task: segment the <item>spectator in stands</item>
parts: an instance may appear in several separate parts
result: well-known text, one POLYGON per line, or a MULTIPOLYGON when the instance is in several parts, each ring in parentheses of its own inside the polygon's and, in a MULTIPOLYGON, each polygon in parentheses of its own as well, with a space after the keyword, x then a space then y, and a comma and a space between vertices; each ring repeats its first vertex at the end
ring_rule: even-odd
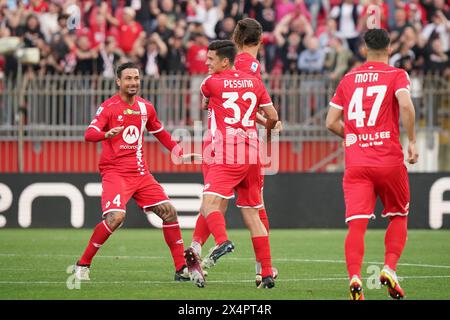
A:
MULTIPOLYGON (((135 8, 132 6, 136 11, 136 20, 143 28, 143 29, 146 33, 147 34, 151 34, 152 30, 154 30, 156 22, 156 18, 158 14, 158 12, 154 12, 155 8, 154 5, 155 5, 153 0, 140 0, 140 6, 139 8, 135 8)), ((134 2, 133 0, 132 3, 134 2)))
POLYGON ((304 42, 306 50, 302 51, 298 59, 298 70, 302 73, 321 73, 324 68, 325 57, 325 53, 323 49, 319 47, 319 42, 317 37, 311 36, 306 38, 304 42))
POLYGON ((190 107, 189 109, 190 121, 200 120, 201 101, 199 89, 202 82, 208 72, 208 66, 206 65, 208 46, 208 39, 204 33, 197 33, 192 35, 191 41, 188 42, 187 47, 186 61, 187 63, 187 71, 191 76, 190 89, 191 93, 190 98, 190 107))
POLYGON ((93 48, 89 39, 88 35, 82 35, 77 38, 76 45, 75 53, 77 61, 76 62, 76 66, 74 72, 76 74, 98 74, 101 69, 99 66, 98 55, 99 48, 93 48))
POLYGON ((327 17, 330 11, 330 4, 329 0, 305 0, 305 3, 309 12, 311 13, 311 23, 314 30, 316 30, 318 26, 318 17, 321 11, 325 11, 324 12, 327 17))
POLYGON ((401 68, 405 70, 409 73, 413 70, 414 64, 416 57, 410 42, 400 41, 398 49, 394 53, 389 60, 389 64, 394 67, 401 68))
POLYGON ((178 35, 174 35, 176 36, 170 38, 169 41, 168 49, 165 66, 166 65, 165 71, 169 74, 180 74, 186 72, 186 53, 183 44, 183 37, 178 35))
POLYGON ((190 75, 206 75, 208 72, 208 68, 206 64, 207 57, 208 39, 205 34, 197 33, 192 35, 191 41, 187 45, 187 70, 190 75))
POLYGON ((142 27, 139 23, 135 21, 135 11, 130 7, 126 7, 123 9, 122 22, 117 19, 110 14, 109 11, 106 13, 106 17, 109 22, 118 28, 117 37, 117 42, 122 51, 127 55, 134 56, 136 55, 138 50, 137 46, 145 37, 145 32, 142 27))
POLYGON ((254 0, 251 1, 253 12, 254 19, 258 21, 261 25, 264 32, 273 32, 275 26, 276 10, 275 12, 274 0, 254 0))
POLYGON ((204 0, 204 7, 198 4, 196 7, 196 14, 195 21, 200 22, 203 24, 204 31, 206 35, 209 39, 216 39, 215 27, 219 20, 223 18, 223 13, 219 7, 215 5, 213 0, 204 0))
POLYGON ((450 67, 450 63, 449 54, 445 52, 442 45, 442 41, 438 38, 435 38, 431 41, 429 51, 429 55, 426 55, 425 68, 426 72, 433 73, 439 73, 442 77, 442 75, 449 76, 450 67))
MULTIPOLYGON (((337 29, 337 24, 335 19, 331 18, 330 17, 327 21, 325 29, 320 33, 318 37, 319 41, 319 44, 321 48, 326 48, 330 46, 330 42, 333 38, 338 36, 337 29)), ((346 41, 345 42, 344 46, 348 48, 346 41)))
MULTIPOLYGON (((67 56, 74 47, 75 49, 75 43, 68 29, 67 25, 67 21, 69 16, 65 14, 60 14, 58 17, 58 24, 59 30, 52 34, 50 44, 53 52, 55 52, 55 58, 59 64, 65 66, 67 61, 66 60, 67 56)), ((74 71, 69 69, 65 69, 65 71, 74 71)), ((73 63, 73 68, 75 65, 73 63)))
POLYGON ((127 59, 125 58, 124 54, 121 49, 117 45, 116 38, 112 36, 106 37, 105 43, 100 44, 99 57, 100 61, 99 62, 102 72, 102 76, 109 78, 114 78, 115 76, 116 67, 121 64, 126 62, 127 59))
POLYGON ((440 39, 443 51, 445 52, 449 51, 450 33, 450 23, 447 19, 443 12, 439 10, 435 10, 431 16, 431 21, 423 30, 421 34, 424 40, 428 42, 433 40, 436 36, 440 39))
POLYGON ((298 69, 297 66, 300 53, 304 50, 303 41, 306 37, 313 34, 313 31, 305 17, 301 16, 294 18, 294 14, 286 14, 283 18, 275 27, 274 34, 278 48, 278 56, 281 61, 283 73, 287 72, 292 73, 297 73, 298 69))
POLYGON ((169 23, 168 18, 166 14, 159 14, 157 17, 156 28, 154 32, 158 33, 160 37, 164 42, 168 43, 169 38, 173 36, 173 30, 169 25, 169 23))
POLYGON ((395 25, 391 30, 391 34, 390 32, 391 39, 394 39, 400 37, 405 29, 406 28, 412 26, 409 22, 407 18, 407 14, 405 9, 401 8, 397 8, 395 12, 395 25))
POLYGON ((402 35, 397 42, 392 43, 391 47, 392 47, 394 53, 391 58, 391 65, 396 66, 403 68, 409 72, 416 71, 420 71, 423 69, 424 61, 424 49, 423 47, 425 44, 418 36, 413 26, 410 26, 405 28, 402 35), (400 60, 397 63, 397 59, 400 60))
POLYGON ((215 28, 215 32, 217 37, 217 40, 230 40, 236 24, 233 18, 231 17, 227 17, 224 19, 219 21, 216 26, 215 28))
POLYGON ((62 11, 62 7, 54 2, 50 2, 48 5, 48 12, 45 12, 39 15, 40 27, 41 32, 43 33, 46 41, 48 44, 51 40, 51 37, 53 33, 57 32, 59 28, 58 23, 58 18, 62 11))
POLYGON ((160 8, 160 13, 158 14, 164 14, 167 18, 167 24, 170 29, 172 29, 175 27, 176 21, 180 18, 178 13, 176 11, 175 5, 173 0, 161 0, 159 8, 160 8))
POLYGON ((22 36, 24 41, 25 47, 37 47, 38 43, 38 40, 45 40, 45 38, 43 34, 40 30, 40 24, 38 19, 36 15, 32 14, 31 14, 27 16, 25 27, 21 29, 20 35, 22 36))
POLYGON ((344 74, 348 71, 349 67, 349 62, 353 55, 351 51, 343 45, 345 41, 337 37, 330 38, 330 49, 327 55, 329 63, 328 68, 329 73, 328 78, 332 80, 340 80, 344 74))
POLYGON ((41 58, 39 65, 39 75, 42 76, 49 74, 62 74, 64 71, 64 67, 61 65, 59 57, 56 51, 52 50, 52 48, 47 42, 42 42, 40 50, 41 58))
POLYGON ((360 34, 358 28, 359 22, 359 17, 362 13, 363 9, 362 6, 358 5, 356 0, 345 0, 338 6, 336 6, 331 10, 330 15, 332 18, 336 19, 338 30, 338 36, 342 38, 347 40, 348 46, 355 55, 358 51, 359 38, 360 34))
POLYGON ((142 57, 142 63, 145 74, 156 78, 160 76, 162 67, 165 59, 167 55, 168 51, 167 45, 165 43, 157 33, 152 33, 147 42, 145 53, 142 57))
POLYGON ((49 7, 49 5, 47 1, 41 0, 30 0, 28 6, 27 4, 27 9, 28 9, 36 13, 44 13, 48 11, 49 7))

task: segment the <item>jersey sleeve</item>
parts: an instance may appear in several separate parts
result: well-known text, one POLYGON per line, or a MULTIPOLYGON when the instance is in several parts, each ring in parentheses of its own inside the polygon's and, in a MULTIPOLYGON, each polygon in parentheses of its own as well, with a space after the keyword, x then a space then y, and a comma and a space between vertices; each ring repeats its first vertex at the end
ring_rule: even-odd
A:
POLYGON ((330 102, 329 101, 330 106, 331 106, 340 110, 343 110, 344 108, 344 97, 343 93, 342 82, 341 82, 336 89, 336 91, 330 102))
POLYGON ((164 129, 163 125, 158 118, 157 115, 156 111, 153 105, 149 104, 148 106, 147 104, 148 119, 146 124, 146 128, 151 134, 155 134, 162 131, 164 129))
POLYGON ((108 124, 108 118, 109 120, 107 109, 104 109, 104 107, 100 106, 99 107, 94 118, 91 122, 88 128, 92 128, 99 132, 102 132, 108 124))
POLYGON ((99 107, 93 120, 92 120, 85 133, 85 140, 88 141, 96 142, 104 139, 105 137, 105 127, 108 131, 110 129, 106 126, 108 126, 108 122, 109 116, 108 118, 107 111, 101 106, 99 106, 99 107))
POLYGON ((273 106, 273 103, 270 96, 262 82, 260 82, 261 92, 261 94, 259 98, 259 103, 258 107, 261 108, 272 106, 273 106))
POLYGON ((211 83, 210 78, 211 80, 211 76, 209 76, 205 78, 201 84, 200 89, 200 90, 202 94, 205 98, 209 98, 211 94, 211 88, 210 90, 211 83))
POLYGON ((394 87, 395 96, 397 96, 397 93, 401 91, 405 91, 409 92, 410 90, 410 81, 409 76, 406 71, 403 70, 399 72, 395 80, 394 87))

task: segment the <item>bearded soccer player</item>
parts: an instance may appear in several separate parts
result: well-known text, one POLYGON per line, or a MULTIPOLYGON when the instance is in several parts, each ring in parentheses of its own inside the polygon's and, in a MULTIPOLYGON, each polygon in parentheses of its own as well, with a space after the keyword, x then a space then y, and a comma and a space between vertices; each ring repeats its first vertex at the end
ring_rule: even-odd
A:
MULTIPOLYGON (((256 58, 262 41, 262 27, 259 22, 249 17, 238 22, 233 34, 233 41, 237 46, 238 52, 235 58, 234 68, 249 74, 261 80, 261 67, 259 62, 256 58)), ((197 220, 191 245, 199 256, 201 254, 201 247, 207 240, 210 234, 205 218, 200 214, 197 220)), ((269 222, 264 204, 263 194, 264 176, 262 173, 261 178, 261 196, 263 206, 258 210, 260 219, 269 234, 269 222)), ((204 257, 201 265, 203 269, 208 269, 216 262, 210 257, 215 248, 212 248, 208 254, 204 257)), ((256 286, 260 286, 262 279, 262 274, 261 263, 256 260, 255 272, 256 270, 256 286)), ((266 118, 258 112, 256 115, 256 121, 265 126, 269 124, 266 118)), ((281 122, 278 120, 274 128, 277 132, 282 130, 281 122)), ((276 278, 278 274, 278 270, 273 267, 273 277, 276 278)), ((204 176, 208 165, 206 160, 203 166, 204 176)), ((208 145, 210 139, 206 139, 205 145, 208 145)))
MULTIPOLYGON (((222 256, 234 250, 234 244, 228 239, 224 216, 229 199, 234 198, 234 190, 237 194, 237 205, 241 210, 244 221, 251 234, 256 260, 260 262, 262 279, 259 288, 271 288, 275 285, 271 263, 270 246, 267 230, 259 218, 258 209, 262 207, 261 191, 261 177, 257 134, 256 129, 256 115, 258 108, 263 108, 273 128, 278 119, 278 115, 266 90, 263 83, 258 79, 246 73, 233 69, 236 52, 236 46, 229 40, 213 41, 208 48, 207 60, 210 76, 205 79, 201 86, 201 91, 204 97, 209 99, 210 116, 209 129, 211 136, 211 141, 208 146, 214 153, 212 160, 204 174, 205 185, 200 213, 204 216, 208 228, 214 237, 216 246, 209 257, 215 262, 222 256)), ((186 260, 195 284, 200 287, 204 286, 204 278, 200 264, 200 259, 196 251, 191 247, 185 251, 186 260)))
POLYGON ((90 280, 89 273, 92 260, 99 249, 105 242, 124 222, 127 203, 132 196, 145 213, 155 212, 163 221, 163 232, 165 240, 171 252, 175 267, 175 281, 190 281, 188 270, 185 264, 183 242, 176 211, 162 188, 149 171, 143 153, 144 133, 146 129, 151 133, 170 151, 184 161, 186 157, 177 143, 172 140, 171 136, 164 128, 158 119, 154 106, 148 101, 137 95, 140 88, 140 71, 133 63, 126 63, 118 66, 116 82, 119 88, 119 93, 102 103, 98 109, 95 117, 86 131, 84 140, 92 142, 102 141, 102 151, 99 167, 102 178, 102 195, 101 200, 103 221, 97 225, 82 256, 75 267, 75 275, 80 280, 90 280))
POLYGON ((361 276, 361 268, 364 252, 364 237, 369 219, 375 218, 374 211, 377 195, 385 206, 381 216, 390 219, 385 236, 385 249, 384 266, 380 275, 380 282, 387 287, 389 295, 394 299, 402 299, 405 294, 399 284, 396 272, 397 265, 407 240, 407 221, 409 210, 410 197, 408 175, 400 142, 399 116, 406 131, 409 140, 407 162, 413 164, 417 162, 418 157, 415 132, 415 113, 409 90, 410 88, 409 77, 405 70, 388 66, 388 59, 391 52, 389 34, 384 29, 374 29, 367 31, 364 37, 368 60, 363 65, 352 70, 342 78, 331 101, 326 121, 328 129, 345 140, 345 169, 343 184, 348 232, 345 242, 345 252, 347 269, 350 280, 350 299, 355 300, 364 300, 361 276))

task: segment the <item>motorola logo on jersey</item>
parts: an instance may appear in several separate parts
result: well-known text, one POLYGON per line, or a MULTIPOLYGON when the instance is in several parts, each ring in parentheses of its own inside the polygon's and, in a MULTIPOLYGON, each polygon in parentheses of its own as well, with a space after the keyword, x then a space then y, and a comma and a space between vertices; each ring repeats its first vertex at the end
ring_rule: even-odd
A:
POLYGON ((136 126, 132 125, 130 125, 123 130, 122 137, 125 142, 129 144, 133 144, 134 143, 138 140, 139 136, 140 135, 139 130, 136 126))

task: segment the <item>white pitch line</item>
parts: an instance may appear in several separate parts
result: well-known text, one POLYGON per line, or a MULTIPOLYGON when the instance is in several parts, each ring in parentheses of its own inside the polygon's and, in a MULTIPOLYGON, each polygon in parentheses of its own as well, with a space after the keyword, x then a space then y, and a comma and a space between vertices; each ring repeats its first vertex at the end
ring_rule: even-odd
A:
MULTIPOLYGON (((273 258, 272 261, 275 262, 300 262, 323 263, 334 263, 343 264, 346 262, 343 260, 317 259, 307 259, 277 258, 273 258)), ((34 254, 30 255, 26 254, 4 253, 0 253, 0 256, 11 257, 21 256, 28 257, 67 257, 74 258, 77 256, 73 255, 49 254, 34 254)), ((124 256, 114 255, 110 256, 106 255, 99 255, 95 258, 122 259, 165 259, 168 257, 154 256, 124 256)), ((432 268, 439 268, 450 269, 450 265, 439 265, 425 264, 403 263, 398 263, 399 266, 415 267, 432 268)), ((243 258, 227 257, 226 260, 247 261, 254 261, 254 258, 243 258)), ((374 264, 383 265, 383 262, 365 262, 362 264, 374 264)))
MULTIPOLYGON (((172 281, 92 281, 86 282, 82 281, 81 283, 86 285, 103 284, 175 284, 177 285, 182 284, 172 281)), ((288 282, 311 281, 348 281, 348 277, 331 277, 329 278, 308 278, 286 279, 277 279, 277 282, 288 282)), ((5 284, 66 284, 66 281, 0 281, 0 285, 5 284)), ((450 278, 450 275, 446 275, 436 276, 431 275, 429 276, 403 276, 399 278, 404 279, 437 279, 450 278)), ((253 283, 255 280, 211 280, 206 283, 253 283)), ((363 280, 368 279, 363 277, 363 280)))

